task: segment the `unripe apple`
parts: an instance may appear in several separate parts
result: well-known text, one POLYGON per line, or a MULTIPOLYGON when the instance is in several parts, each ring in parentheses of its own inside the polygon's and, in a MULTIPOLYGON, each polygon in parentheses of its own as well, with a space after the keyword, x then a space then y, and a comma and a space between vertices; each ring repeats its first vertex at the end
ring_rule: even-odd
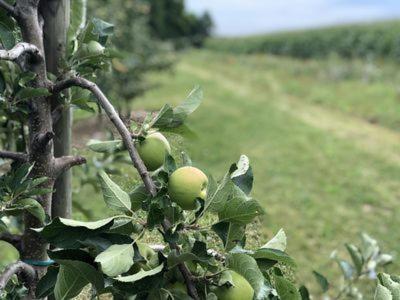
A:
POLYGON ((196 198, 205 199, 207 192, 208 178, 202 171, 197 168, 189 166, 185 166, 178 169, 174 171, 171 175, 169 179, 168 188, 168 193, 172 201, 176 202, 182 209, 187 210, 192 210, 196 208, 196 198))
POLYGON ((92 40, 87 43, 83 43, 80 48, 78 54, 79 58, 86 58, 88 57, 100 55, 104 53, 104 48, 101 44, 96 41, 92 40))
POLYGON ((153 171, 159 168, 163 165, 165 160, 165 156, 171 152, 171 149, 168 141, 161 133, 157 132, 153 132, 148 135, 147 136, 144 141, 138 142, 136 146, 138 152, 146 167, 149 171, 153 171))
POLYGON ((104 52, 104 47, 98 42, 93 40, 88 43, 87 44, 87 49, 90 56, 94 56, 103 54, 104 52))
POLYGON ((219 300, 252 300, 254 295, 254 291, 252 287, 246 279, 239 274, 231 270, 228 270, 232 277, 233 286, 228 287, 224 286, 218 287, 214 292, 217 296, 219 300))

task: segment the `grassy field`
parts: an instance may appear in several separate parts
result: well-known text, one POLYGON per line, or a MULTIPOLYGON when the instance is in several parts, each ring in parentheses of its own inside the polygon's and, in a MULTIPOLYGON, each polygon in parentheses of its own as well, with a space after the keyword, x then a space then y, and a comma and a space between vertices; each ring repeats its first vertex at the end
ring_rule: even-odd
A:
MULTIPOLYGON (((255 178, 254 196, 261 201, 267 212, 261 229, 264 239, 273 235, 282 226, 288 235, 289 251, 299 262, 298 278, 300 282, 309 282, 311 269, 317 269, 332 276, 336 272, 329 260, 330 252, 349 241, 357 242, 359 232, 365 231, 378 239, 384 247, 395 254, 400 250, 397 242, 400 236, 397 229, 400 224, 398 204, 400 193, 400 123, 398 85, 399 79, 394 66, 365 64, 361 62, 335 59, 327 61, 301 61, 262 55, 239 56, 203 51, 195 51, 183 55, 173 74, 155 75, 152 80, 161 85, 133 104, 135 108, 157 109, 165 102, 177 104, 196 83, 203 87, 205 95, 203 106, 190 118, 189 123, 198 136, 184 142, 196 163, 220 177, 230 164, 243 153, 249 156, 254 166, 255 178)), ((398 263, 391 268, 399 271, 398 263)))

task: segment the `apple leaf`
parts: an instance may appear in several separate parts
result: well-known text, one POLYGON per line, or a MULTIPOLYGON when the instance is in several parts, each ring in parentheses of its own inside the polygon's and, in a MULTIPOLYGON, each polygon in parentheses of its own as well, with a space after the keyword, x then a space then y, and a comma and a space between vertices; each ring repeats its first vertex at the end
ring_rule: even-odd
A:
POLYGON ((313 273, 314 276, 318 284, 321 288, 324 293, 329 290, 329 283, 326 277, 321 274, 318 272, 314 270, 313 273))
POLYGON ((104 171, 99 171, 99 177, 103 194, 104 200, 110 208, 123 213, 130 212, 131 210, 131 203, 130 199, 129 194, 122 190, 116 183, 112 181, 109 177, 104 171))
POLYGON ((226 251, 230 251, 233 248, 239 243, 242 243, 243 240, 245 235, 245 226, 236 223, 228 222, 220 222, 213 225, 212 228, 222 240, 224 247, 226 251))
POLYGON ((293 283, 286 279, 282 276, 281 272, 276 269, 273 275, 276 290, 281 300, 301 300, 301 296, 299 292, 296 288, 293 283))
POLYGON ((392 300, 393 298, 393 297, 389 289, 382 285, 378 283, 377 287, 376 288, 374 296, 374 300, 392 300))
POLYGON ((359 249, 355 245, 346 243, 345 246, 350 255, 354 265, 356 268, 357 274, 361 274, 364 261, 361 253, 359 249))
POLYGON ((202 89, 197 85, 190 93, 186 99, 180 104, 177 107, 173 108, 168 104, 164 105, 154 118, 149 122, 149 127, 153 127, 161 129, 166 128, 172 128, 177 127, 183 124, 189 114, 193 113, 199 106, 202 100, 203 96, 202 89))
POLYGON ((164 265, 162 264, 158 266, 157 267, 150 270, 146 271, 142 269, 138 272, 132 275, 124 276, 119 276, 115 278, 117 281, 124 282, 128 282, 132 283, 142 279, 146 277, 155 275, 159 273, 163 270, 164 265))
POLYGON ((289 266, 295 267, 296 265, 295 261, 286 253, 282 251, 276 249, 260 248, 254 252, 252 256, 257 260, 261 259, 265 259, 274 261, 285 264, 289 266))
POLYGON ((109 229, 112 225, 114 221, 113 217, 93 222, 85 222, 68 219, 60 218, 58 217, 53 219, 50 223, 43 227, 36 229, 32 229, 38 232, 49 242, 55 246, 62 248, 70 248, 79 247, 80 245, 79 241, 84 240, 90 236, 96 235, 109 229))
POLYGON ((167 260, 168 267, 171 268, 181 263, 188 261, 198 260, 198 258, 195 254, 188 252, 183 253, 181 254, 177 254, 176 250, 172 250, 169 254, 167 260))
POLYGON ((55 285, 57 281, 58 271, 59 273, 59 268, 51 266, 47 270, 46 274, 40 279, 37 285, 35 293, 37 298, 44 298, 48 296, 53 293, 55 285))
POLYGON ((102 274, 99 272, 91 265, 81 261, 71 260, 56 260, 60 265, 59 271, 56 284, 55 283, 54 293, 56 300, 70 299, 78 295, 81 291, 87 284, 91 283, 97 291, 101 291, 104 286, 104 282, 102 274))
POLYGON ((237 186, 247 195, 251 192, 253 185, 253 174, 248 157, 245 155, 241 155, 239 160, 236 164, 236 170, 232 172, 231 177, 232 180, 235 184, 237 186))
POLYGON ((269 241, 264 245, 260 248, 265 248, 274 249, 282 251, 285 251, 287 244, 287 238, 285 233, 283 229, 280 229, 276 235, 269 241))
POLYGON ((383 286, 389 290, 391 294, 393 299, 400 299, 400 283, 393 280, 390 275, 384 273, 380 273, 377 277, 378 277, 379 284, 383 286))
POLYGON ((227 256, 227 264, 229 268, 235 271, 244 277, 250 284, 253 288, 255 293, 255 299, 265 299, 266 295, 268 291, 268 287, 265 284, 264 276, 258 267, 256 260, 252 257, 246 254, 242 253, 232 253, 227 256))
MULTIPOLYGON (((218 185, 214 191, 210 191, 210 193, 207 193, 207 197, 205 203, 204 209, 202 213, 203 216, 206 211, 216 212, 220 211, 224 208, 225 204, 228 199, 229 196, 232 192, 234 186, 233 183, 230 178, 230 174, 228 172, 224 177, 219 185, 218 185)), ((210 181, 209 186, 213 188, 213 181, 210 181)))
POLYGON ((123 244, 121 245, 113 245, 108 248, 104 251, 99 254, 95 259, 96 262, 100 263, 103 273, 111 277, 117 276, 128 271, 133 264, 134 250, 132 244, 123 244))
POLYGON ((226 202, 223 210, 218 213, 220 223, 221 222, 234 222, 242 224, 247 224, 251 222, 255 217, 264 213, 263 209, 257 201, 253 199, 247 200, 243 198, 237 197, 226 202))
POLYGON ((110 153, 114 152, 123 148, 123 143, 121 140, 103 141, 95 140, 91 139, 87 144, 88 148, 93 151, 95 152, 104 153, 110 153))

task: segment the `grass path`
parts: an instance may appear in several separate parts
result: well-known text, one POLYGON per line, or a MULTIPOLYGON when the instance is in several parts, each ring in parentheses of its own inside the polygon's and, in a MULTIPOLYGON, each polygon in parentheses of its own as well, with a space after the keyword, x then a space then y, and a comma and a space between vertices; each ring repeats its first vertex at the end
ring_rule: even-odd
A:
MULTIPOLYGON (((362 150, 395 164, 400 166, 400 133, 396 131, 367 121, 333 109, 328 109, 320 106, 307 103, 286 93, 279 82, 269 73, 263 75, 265 81, 269 84, 274 99, 280 99, 274 103, 278 109, 282 110, 290 114, 311 126, 321 129, 339 138, 347 140, 353 143, 362 150)), ((242 81, 238 86, 238 80, 230 78, 225 74, 218 73, 218 69, 214 68, 213 70, 197 67, 184 62, 179 65, 179 70, 186 73, 191 74, 206 80, 212 80, 217 82, 219 86, 236 93, 245 98, 253 97, 254 93, 254 86, 250 86, 242 81)))

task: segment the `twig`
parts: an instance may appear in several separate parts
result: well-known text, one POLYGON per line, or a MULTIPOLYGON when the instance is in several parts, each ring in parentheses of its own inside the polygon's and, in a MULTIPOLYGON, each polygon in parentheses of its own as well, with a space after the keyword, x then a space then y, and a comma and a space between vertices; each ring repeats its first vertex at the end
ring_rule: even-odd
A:
POLYGON ((7 159, 11 159, 17 161, 24 162, 28 161, 28 155, 24 153, 15 152, 2 150, 1 152, 0 150, 0 158, 7 159))
POLYGON ((16 17, 16 14, 14 6, 10 5, 10 4, 3 0, 0 0, 0 7, 4 9, 11 15, 14 17, 16 17))
POLYGON ((55 158, 54 161, 54 169, 53 173, 54 178, 56 178, 63 172, 64 172, 74 166, 80 165, 86 163, 86 159, 84 157, 80 156, 61 156, 63 157, 55 158))
POLYGON ((27 66, 38 62, 39 61, 44 60, 39 49, 35 45, 23 42, 22 42, 15 45, 12 49, 8 50, 0 49, 0 60, 7 60, 15 62, 20 65, 23 70, 27 70, 27 66))
MULTIPOLYGON (((157 192, 156 187, 149 174, 132 141, 132 133, 130 133, 110 102, 96 84, 84 78, 78 77, 74 77, 57 82, 51 89, 51 93, 56 94, 64 90, 73 86, 77 86, 86 89, 90 90, 97 99, 99 104, 104 110, 111 121, 114 124, 121 136, 125 146, 128 151, 134 166, 137 169, 148 192, 154 197, 157 192)), ((185 281, 189 295, 195 300, 199 299, 195 285, 193 281, 193 277, 186 265, 183 263, 179 263, 178 267, 185 281)), ((176 243, 169 243, 170 247, 178 252, 181 251, 176 243)), ((162 225, 165 232, 170 227, 167 221, 164 221, 162 225)))
POLYGON ((36 280, 36 273, 33 267, 21 261, 12 264, 7 267, 6 268, 0 276, 0 291, 2 291, 6 286, 8 282, 12 277, 13 275, 17 275, 20 280, 24 283, 26 283, 27 287, 31 287, 33 282, 36 280))
POLYGON ((56 94, 64 90, 73 86, 77 86, 91 91, 98 101, 98 102, 118 131, 121 136, 130 156, 134 166, 137 170, 146 188, 153 197, 157 193, 155 184, 151 179, 148 172, 135 147, 132 140, 131 134, 110 102, 96 84, 84 78, 78 77, 73 77, 68 79, 60 81, 53 86, 51 90, 52 94, 56 94))

